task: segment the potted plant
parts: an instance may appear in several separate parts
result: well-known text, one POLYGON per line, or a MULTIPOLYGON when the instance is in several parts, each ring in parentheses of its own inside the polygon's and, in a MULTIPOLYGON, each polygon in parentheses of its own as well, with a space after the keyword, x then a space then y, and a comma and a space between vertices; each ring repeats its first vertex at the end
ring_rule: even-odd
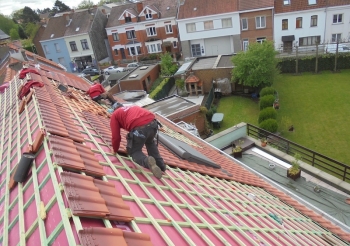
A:
POLYGON ((235 144, 233 141, 232 146, 232 153, 235 158, 242 158, 242 147, 241 145, 245 142, 242 140, 238 140, 235 144))
POLYGON ((287 177, 288 177, 294 180, 299 179, 301 175, 301 171, 299 162, 301 159, 301 158, 300 154, 296 153, 294 156, 294 160, 291 162, 292 166, 287 170, 287 177))
POLYGON ((264 136, 262 139, 261 137, 261 145, 262 147, 266 147, 268 141, 267 140, 264 136))
POLYGON ((273 104, 273 108, 278 109, 279 109, 279 101, 280 100, 276 99, 273 104))

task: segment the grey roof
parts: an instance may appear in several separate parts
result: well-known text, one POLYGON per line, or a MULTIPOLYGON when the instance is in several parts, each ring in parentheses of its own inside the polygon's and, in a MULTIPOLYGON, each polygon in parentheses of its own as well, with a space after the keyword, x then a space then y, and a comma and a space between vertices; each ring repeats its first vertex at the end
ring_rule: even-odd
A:
POLYGON ((142 78, 146 75, 152 70, 159 65, 157 64, 155 65, 145 65, 137 68, 133 71, 126 77, 121 80, 121 82, 130 81, 140 80, 142 78), (130 76, 134 75, 137 74, 138 76, 134 78, 130 78, 130 76), (147 69, 142 69, 140 68, 145 68, 143 67, 147 67, 147 69))
MULTIPOLYGON (((165 18, 174 17, 175 19, 177 12, 177 1, 171 0, 144 0, 146 1, 142 1, 143 7, 144 8, 147 6, 151 9, 155 11, 160 12, 160 18, 158 19, 165 18)), ((110 16, 106 27, 111 27, 121 25, 120 21, 118 20, 123 12, 126 10, 136 15, 137 15, 141 14, 137 11, 137 5, 133 3, 131 4, 126 4, 117 6, 112 8, 110 16)))
POLYGON ((94 19, 96 15, 98 10, 97 8, 93 8, 93 9, 73 13, 72 18, 72 20, 70 24, 66 29, 64 36, 68 36, 80 34, 84 34, 89 32, 91 28, 94 19))
POLYGON ((11 37, 5 33, 0 29, 0 40, 8 39, 11 37))
POLYGON ((231 60, 232 56, 233 55, 222 55, 218 63, 217 67, 233 67, 233 64, 231 60))
POLYGON ((217 59, 218 61, 218 56, 214 56, 216 57, 199 58, 197 58, 197 60, 192 67, 192 70, 211 69, 216 67, 217 59))
POLYGON ((106 79, 110 81, 114 80, 118 80, 122 78, 130 72, 128 70, 127 72, 123 72, 113 73, 106 79))
POLYGON ((194 61, 195 60, 190 60, 188 61, 183 64, 182 65, 177 71, 174 75, 174 76, 179 75, 186 73, 189 69, 189 68, 194 61))
POLYGON ((66 24, 68 23, 66 19, 66 16, 57 16, 59 17, 54 17, 50 18, 43 34, 40 40, 44 41, 45 40, 55 39, 58 38, 63 37, 66 29, 66 24), (52 35, 53 33, 53 37, 52 35))

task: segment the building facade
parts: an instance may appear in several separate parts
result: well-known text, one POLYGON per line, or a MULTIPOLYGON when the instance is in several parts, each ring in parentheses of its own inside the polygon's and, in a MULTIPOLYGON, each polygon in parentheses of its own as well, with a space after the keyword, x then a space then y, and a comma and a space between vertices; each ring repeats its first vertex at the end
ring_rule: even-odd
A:
POLYGON ((176 23, 176 19, 177 5, 176 1, 167 0, 163 1, 151 0, 147 0, 141 2, 129 4, 124 4, 119 6, 113 7, 107 25, 106 30, 110 47, 113 54, 113 61, 130 60, 137 61, 143 57, 158 53, 167 52, 171 53, 174 57, 179 51, 179 46, 178 31, 176 23))

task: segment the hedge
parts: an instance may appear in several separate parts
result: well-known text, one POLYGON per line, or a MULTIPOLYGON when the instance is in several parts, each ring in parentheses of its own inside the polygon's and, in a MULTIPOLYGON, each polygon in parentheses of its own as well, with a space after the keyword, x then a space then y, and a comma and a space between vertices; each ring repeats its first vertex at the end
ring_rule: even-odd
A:
POLYGON ((259 127, 263 129, 272 133, 273 133, 277 132, 278 126, 277 120, 275 119, 268 119, 266 120, 265 120, 259 124, 259 127))
POLYGON ((275 89, 271 87, 265 87, 260 91, 259 96, 262 97, 266 95, 274 95, 275 93, 275 89))
POLYGON ((271 119, 277 119, 277 114, 276 110, 272 107, 269 107, 262 109, 259 114, 258 123, 260 123, 264 121, 264 120, 271 119))
POLYGON ((260 97, 260 110, 261 110, 268 107, 272 107, 275 100, 275 99, 274 95, 265 95, 267 96, 260 97))
POLYGON ((165 78, 149 95, 149 97, 155 100, 158 100, 167 97, 171 89, 175 84, 175 79, 172 77, 168 78, 165 78))
MULTIPOLYGON (((315 72, 316 56, 305 56, 298 58, 298 72, 315 72)), ((335 58, 335 54, 323 54, 318 56, 318 71, 334 70, 335 58)), ((280 69, 281 73, 296 73, 296 57, 288 57, 286 58, 280 58, 279 61, 278 66, 280 69)), ((338 53, 337 65, 337 69, 350 69, 350 52, 348 53, 338 53)))

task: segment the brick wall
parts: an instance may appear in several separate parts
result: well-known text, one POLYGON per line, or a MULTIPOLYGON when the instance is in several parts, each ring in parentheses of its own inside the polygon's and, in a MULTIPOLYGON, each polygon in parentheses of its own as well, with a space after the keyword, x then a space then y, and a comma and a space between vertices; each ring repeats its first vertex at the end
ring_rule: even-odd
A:
POLYGON ((179 123, 177 122, 183 121, 187 123, 191 123, 195 125, 199 133, 200 134, 204 133, 205 127, 205 115, 203 114, 199 111, 186 115, 184 115, 178 118, 176 118, 172 120, 174 123, 179 123))
POLYGON ((209 93, 210 90, 212 86, 212 83, 213 79, 215 80, 219 78, 228 78, 231 82, 231 74, 232 68, 215 68, 217 69, 213 69, 195 70, 193 72, 195 76, 196 76, 202 81, 203 85, 203 89, 204 93, 209 93))

